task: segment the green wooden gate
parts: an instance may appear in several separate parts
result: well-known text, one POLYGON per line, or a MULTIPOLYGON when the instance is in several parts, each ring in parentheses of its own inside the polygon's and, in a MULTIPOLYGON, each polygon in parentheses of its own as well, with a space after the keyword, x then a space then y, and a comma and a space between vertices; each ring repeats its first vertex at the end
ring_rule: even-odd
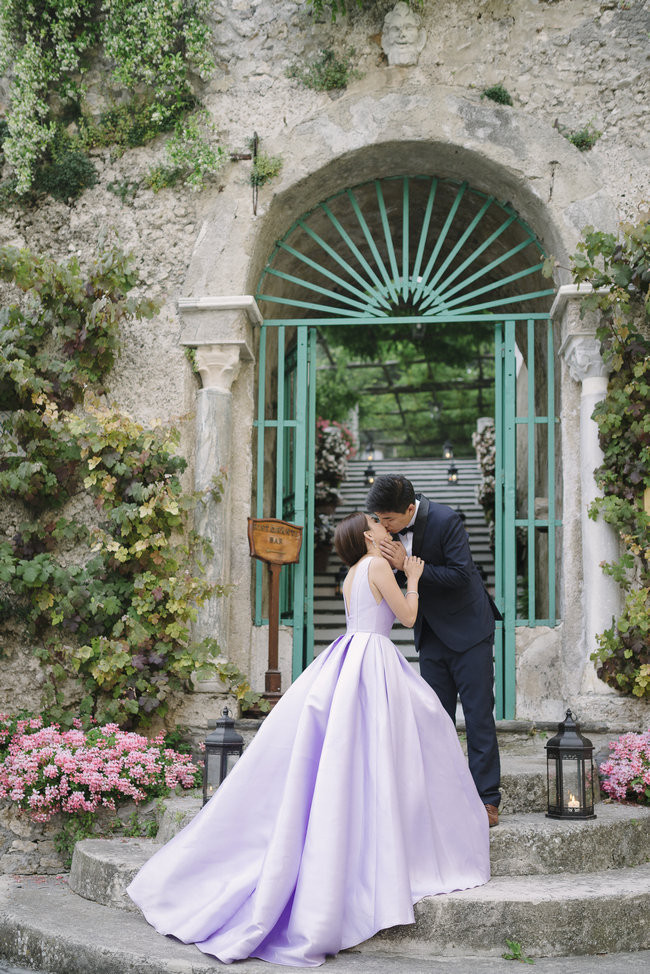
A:
MULTIPOLYGON (((496 414, 495 542, 496 600, 505 618, 498 626, 495 647, 497 717, 513 717, 515 705, 515 626, 555 625, 556 512, 554 503, 556 436, 553 329, 546 309, 554 292, 541 276, 543 252, 538 240, 510 206, 454 180, 423 176, 377 180, 339 193, 300 218, 277 244, 262 276, 257 297, 266 316, 260 334, 257 433, 257 517, 278 516, 304 526, 305 539, 299 564, 284 572, 280 620, 293 627, 293 675, 294 679, 313 658, 313 560, 316 338, 318 326, 370 327, 389 317, 394 328, 409 328, 418 323, 493 322, 495 330, 496 414), (522 397, 516 374, 523 362, 528 371, 526 395, 522 397)), ((255 624, 265 623, 262 566, 257 564, 255 624)))

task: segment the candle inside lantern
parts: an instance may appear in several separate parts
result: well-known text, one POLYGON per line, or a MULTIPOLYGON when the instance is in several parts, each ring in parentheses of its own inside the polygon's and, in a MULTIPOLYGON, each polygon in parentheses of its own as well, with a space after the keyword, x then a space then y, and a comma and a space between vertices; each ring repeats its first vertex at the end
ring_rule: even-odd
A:
POLYGON ((573 794, 569 793, 568 808, 580 808, 580 802, 573 794))

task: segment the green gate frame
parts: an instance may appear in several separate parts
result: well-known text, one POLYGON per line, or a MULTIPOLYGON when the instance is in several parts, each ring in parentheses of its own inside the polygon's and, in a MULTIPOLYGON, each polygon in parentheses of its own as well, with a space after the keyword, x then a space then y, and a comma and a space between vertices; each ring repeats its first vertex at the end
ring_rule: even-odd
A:
MULTIPOLYGON (((532 243, 543 254, 533 234, 511 207, 459 184, 435 244, 425 262, 432 211, 439 184, 455 182, 428 177, 398 177, 402 182, 401 257, 392 233, 382 185, 394 180, 374 181, 383 234, 384 261, 352 189, 330 199, 345 197, 367 244, 374 268, 326 200, 315 209, 325 216, 338 235, 342 250, 349 250, 356 263, 350 264, 307 224, 311 213, 297 221, 277 245, 262 276, 258 300, 294 307, 310 317, 265 319, 260 329, 257 434, 257 517, 275 516, 303 526, 305 540, 314 536, 316 341, 318 325, 347 327, 372 326, 389 317, 395 328, 422 323, 495 323, 496 447, 495 522, 495 599, 504 617, 495 637, 495 678, 496 714, 501 719, 515 716, 515 626, 555 626, 555 568, 556 532, 561 523, 555 516, 555 437, 556 433, 553 324, 547 312, 504 313, 503 306, 554 296, 552 287, 506 298, 498 295, 499 288, 541 270, 542 261, 477 288, 472 285, 532 243), (409 254, 410 181, 414 178, 430 181, 417 247, 409 254), (539 454, 537 443, 542 429, 546 428, 548 516, 535 517, 535 464, 539 454), (546 615, 536 619, 537 532, 548 534, 547 560, 549 585, 546 615), (517 361, 515 331, 525 326, 527 340, 528 392, 525 415, 518 415, 516 403, 517 361), (483 199, 480 208, 445 255, 443 246, 463 198, 468 192, 483 199), (535 335, 545 328, 546 364, 545 414, 536 416, 535 335), (527 432, 527 508, 517 516, 517 435, 522 424, 527 432), (263 293, 261 288, 268 273, 283 280, 323 299, 337 301, 334 305, 263 293), (528 588, 525 614, 517 615, 517 529, 527 537, 528 588), (285 252, 340 288, 337 292, 272 266, 275 258, 285 252), (504 222, 465 257, 462 250, 489 208, 504 210, 504 222), (264 464, 268 433, 275 431, 275 510, 265 509, 264 464), (483 266, 478 259, 515 221, 524 229, 524 239, 483 266), (277 340, 276 409, 269 400, 267 384, 267 338, 271 328, 277 340), (298 228, 330 258, 329 267, 302 253, 286 241, 298 228), (400 299, 416 306, 417 314, 393 315, 391 310, 400 299), (332 270, 333 261, 347 276, 332 270)), ((313 657, 313 545, 304 542, 299 563, 284 572, 280 619, 293 627, 292 679, 298 676, 313 657)), ((256 564, 255 625, 264 625, 262 565, 256 564)))

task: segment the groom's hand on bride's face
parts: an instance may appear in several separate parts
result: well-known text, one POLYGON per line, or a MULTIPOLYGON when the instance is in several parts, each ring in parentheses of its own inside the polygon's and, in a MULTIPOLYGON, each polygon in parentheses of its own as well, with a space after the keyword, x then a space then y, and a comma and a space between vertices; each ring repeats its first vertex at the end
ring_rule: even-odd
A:
POLYGON ((402 543, 389 538, 385 538, 380 544, 381 553, 394 569, 403 570, 406 555, 406 551, 402 543))

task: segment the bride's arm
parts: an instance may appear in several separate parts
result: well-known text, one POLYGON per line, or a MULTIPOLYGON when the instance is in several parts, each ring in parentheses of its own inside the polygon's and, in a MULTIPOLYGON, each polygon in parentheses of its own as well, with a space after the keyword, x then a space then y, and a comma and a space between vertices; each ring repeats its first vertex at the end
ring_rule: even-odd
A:
POLYGON ((416 620, 418 608, 418 582, 424 567, 424 562, 417 557, 405 558, 404 568, 407 578, 407 593, 403 595, 396 581, 392 570, 388 562, 382 558, 373 558, 369 567, 368 576, 370 583, 379 593, 387 603, 399 622, 405 626, 411 628, 416 620))

